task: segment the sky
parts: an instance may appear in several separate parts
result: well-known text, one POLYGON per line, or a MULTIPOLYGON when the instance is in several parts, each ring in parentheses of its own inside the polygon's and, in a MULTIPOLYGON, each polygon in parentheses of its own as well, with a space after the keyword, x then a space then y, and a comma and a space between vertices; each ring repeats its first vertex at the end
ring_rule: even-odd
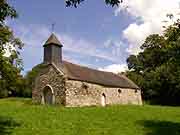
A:
POLYGON ((157 33, 162 35, 163 31, 163 25, 168 25, 179 17, 180 0, 124 0, 124 2, 117 7, 112 8, 112 7, 105 5, 103 0, 87 0, 78 6, 78 8, 66 8, 64 0, 30 0, 26 1, 18 0, 9 0, 9 3, 15 7, 19 15, 17 19, 7 20, 7 24, 11 27, 17 37, 18 37, 23 41, 25 45, 21 53, 24 65, 24 74, 32 69, 36 65, 43 62, 43 45, 52 32, 52 24, 56 24, 53 31, 57 36, 63 45, 63 59, 68 61, 74 63, 105 71, 113 72, 115 73, 127 70, 126 60, 130 54, 138 54, 141 50, 139 48, 148 35, 157 33), (175 16, 172 21, 165 15, 173 13, 175 16))

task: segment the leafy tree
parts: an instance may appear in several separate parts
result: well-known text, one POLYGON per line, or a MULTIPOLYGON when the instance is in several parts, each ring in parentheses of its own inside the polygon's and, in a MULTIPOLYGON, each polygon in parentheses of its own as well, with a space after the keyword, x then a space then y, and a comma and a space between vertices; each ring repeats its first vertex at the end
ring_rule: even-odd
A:
POLYGON ((32 68, 32 70, 27 73, 25 77, 26 83, 25 81, 26 87, 25 89, 26 93, 28 93, 28 96, 31 96, 32 90, 34 87, 34 85, 35 79, 42 70, 45 66, 46 67, 47 66, 43 64, 40 64, 36 65, 36 66, 32 68))
POLYGON ((143 93, 143 98, 155 104, 176 105, 180 105, 180 79, 179 75, 180 71, 180 32, 179 23, 176 23, 170 26, 165 30, 163 35, 154 34, 147 37, 145 41, 140 48, 144 51, 136 55, 132 55, 127 59, 128 67, 131 70, 127 72, 128 77, 138 84, 141 88, 143 93))
MULTIPOLYGON (((72 6, 77 7, 77 5, 81 4, 79 3, 86 1, 84 0, 66 0, 66 5, 67 7, 72 6)), ((104 0, 107 5, 111 5, 112 7, 117 6, 121 3, 122 3, 123 0, 104 0)))
POLYGON ((6 0, 1 0, 0 3, 0 10, 1 8, 0 13, 0 24, 2 25, 7 17, 9 17, 13 18, 17 17, 17 13, 15 9, 11 6, 8 4, 6 0))
POLYGON ((22 75, 21 77, 20 72, 22 69, 22 61, 19 57, 20 53, 19 54, 19 50, 21 50, 23 46, 23 44, 20 39, 16 38, 14 35, 12 30, 7 26, 6 27, 5 20, 8 18, 13 18, 17 17, 17 13, 15 9, 11 6, 10 6, 6 0, 1 0, 0 3, 0 64, 0 97, 8 96, 8 94, 14 94, 20 86, 20 81, 22 81, 22 75), (10 52, 10 56, 9 57, 5 57, 5 52, 8 50, 10 52))

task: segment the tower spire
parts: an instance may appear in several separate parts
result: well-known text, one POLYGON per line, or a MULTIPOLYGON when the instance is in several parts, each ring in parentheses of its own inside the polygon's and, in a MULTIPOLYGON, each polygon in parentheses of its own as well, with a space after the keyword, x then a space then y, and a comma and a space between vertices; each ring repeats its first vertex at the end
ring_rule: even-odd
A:
POLYGON ((62 46, 62 45, 60 41, 58 39, 54 33, 53 32, 45 43, 44 46, 52 44, 55 45, 63 47, 62 46))
POLYGON ((53 63, 58 65, 58 64, 62 63, 62 48, 63 46, 53 32, 45 43, 43 47, 44 47, 44 63, 53 63))

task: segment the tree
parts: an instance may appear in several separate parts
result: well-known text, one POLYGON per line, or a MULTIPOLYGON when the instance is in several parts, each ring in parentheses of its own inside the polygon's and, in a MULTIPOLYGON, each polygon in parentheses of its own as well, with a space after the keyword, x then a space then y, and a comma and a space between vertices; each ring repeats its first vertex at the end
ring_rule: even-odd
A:
POLYGON ((32 90, 34 87, 35 79, 38 75, 46 66, 45 64, 40 64, 36 65, 36 66, 32 68, 32 70, 27 73, 25 77, 25 81, 27 82, 25 82, 26 86, 25 91, 28 96, 31 96, 32 90))
MULTIPOLYGON (((66 0, 66 5, 67 7, 74 6, 76 9, 77 5, 78 5, 82 2, 86 1, 84 0, 66 0)), ((112 7, 117 6, 121 3, 122 3, 123 0, 104 0, 107 5, 111 5, 112 7)))
POLYGON ((10 17, 10 18, 14 18, 17 17, 17 13, 15 9, 11 6, 10 6, 6 0, 1 0, 0 3, 0 64, 0 97, 8 96, 8 92, 10 94, 16 93, 17 90, 20 86, 20 82, 22 79, 22 75, 21 77, 20 72, 22 69, 22 61, 19 57, 20 53, 19 54, 19 50, 21 50, 23 46, 23 44, 20 39, 15 37, 12 30, 5 24, 5 20, 10 17), (5 54, 7 50, 10 52, 10 56, 9 57, 5 57, 5 54))
POLYGON ((136 55, 132 55, 127 59, 128 67, 131 70, 127 72, 128 77, 138 84, 142 90, 143 94, 143 98, 146 100, 156 104, 175 105, 180 105, 180 83, 179 85, 180 79, 179 75, 180 73, 180 32, 179 23, 176 23, 170 26, 165 30, 163 35, 154 34, 147 37, 145 41, 140 48, 144 51, 136 55))

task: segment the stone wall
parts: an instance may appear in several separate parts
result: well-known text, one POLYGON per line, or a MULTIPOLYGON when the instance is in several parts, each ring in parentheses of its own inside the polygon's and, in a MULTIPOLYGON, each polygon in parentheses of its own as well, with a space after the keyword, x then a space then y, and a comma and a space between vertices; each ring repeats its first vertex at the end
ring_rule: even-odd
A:
POLYGON ((142 104, 141 95, 141 90, 122 88, 115 88, 105 87, 100 85, 94 84, 78 81, 71 80, 67 80, 66 83, 66 106, 72 107, 75 106, 89 106, 102 105, 102 99, 103 93, 105 96, 105 101, 106 105, 119 104, 133 104, 140 105, 142 104))
POLYGON ((35 86, 32 92, 32 98, 34 102, 39 103, 43 103, 43 91, 46 86, 50 86, 52 89, 54 100, 54 104, 61 104, 65 105, 65 79, 63 75, 52 66, 46 66, 48 67, 44 69, 42 73, 39 74, 35 81, 35 86))
POLYGON ((72 80, 67 80, 61 72, 57 70, 54 66, 48 66, 44 69, 43 69, 36 79, 35 84, 35 86, 32 93, 32 98, 34 102, 39 103, 39 104, 44 102, 43 99, 43 94, 44 88, 48 86, 52 89, 53 97, 53 103, 56 104, 60 104, 71 107, 80 106, 100 106, 104 103, 102 103, 102 99, 104 96, 105 103, 106 105, 119 104, 134 104, 141 105, 142 103, 141 96, 141 92, 140 90, 125 88, 117 88, 105 87, 100 85, 84 82, 72 80))

